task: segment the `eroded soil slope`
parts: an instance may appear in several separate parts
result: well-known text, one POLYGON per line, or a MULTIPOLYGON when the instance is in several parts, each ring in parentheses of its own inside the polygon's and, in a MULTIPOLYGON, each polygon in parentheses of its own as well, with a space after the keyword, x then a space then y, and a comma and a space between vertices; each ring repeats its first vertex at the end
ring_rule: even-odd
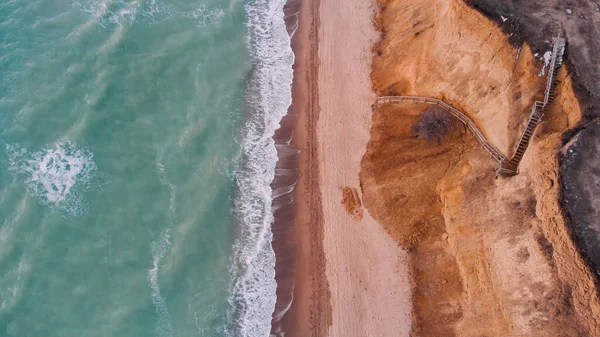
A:
MULTIPOLYGON (((577 124, 582 113, 571 82, 563 68, 555 104, 538 130, 515 178, 495 179, 495 163, 458 121, 438 137, 423 138, 414 130, 428 107, 410 103, 375 106, 370 142, 362 163, 361 180, 364 206, 410 254, 413 283, 414 336, 600 336, 600 328, 596 323, 600 308, 593 277, 572 241, 559 205, 558 158, 562 133, 577 124)), ((510 157, 524 127, 531 104, 542 93, 545 78, 538 76, 543 65, 527 45, 512 47, 500 27, 459 0, 380 0, 382 11, 375 17, 382 39, 373 49, 374 55, 372 81, 378 95, 415 95, 442 98, 469 115, 491 142, 510 157)))
POLYGON ((504 30, 512 35, 514 42, 526 41, 541 53, 549 49, 547 36, 560 30, 568 40, 567 60, 578 98, 581 103, 583 118, 578 126, 564 134, 563 142, 566 146, 561 156, 561 182, 563 206, 567 213, 573 233, 585 254, 597 272, 600 271, 600 188, 600 158, 597 153, 600 143, 600 67, 598 63, 598 52, 600 48, 600 1, 594 0, 466 0, 469 4, 500 24, 504 30))

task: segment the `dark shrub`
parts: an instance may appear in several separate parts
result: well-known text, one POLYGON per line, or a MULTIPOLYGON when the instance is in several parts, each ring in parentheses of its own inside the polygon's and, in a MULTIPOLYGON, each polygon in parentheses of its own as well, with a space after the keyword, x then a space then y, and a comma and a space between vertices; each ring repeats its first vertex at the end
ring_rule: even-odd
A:
POLYGON ((413 132, 418 138, 422 138, 430 140, 435 138, 439 143, 444 136, 452 131, 454 126, 454 122, 451 115, 441 108, 437 106, 431 106, 422 113, 418 122, 413 126, 413 132))

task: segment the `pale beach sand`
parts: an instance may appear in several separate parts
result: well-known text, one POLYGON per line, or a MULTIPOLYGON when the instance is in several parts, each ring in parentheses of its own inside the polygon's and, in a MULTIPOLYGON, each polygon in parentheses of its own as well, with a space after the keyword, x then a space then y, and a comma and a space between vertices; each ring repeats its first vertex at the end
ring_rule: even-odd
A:
POLYGON ((405 253, 399 246, 365 210, 362 219, 356 221, 350 217, 341 203, 343 186, 360 189, 359 174, 361 160, 369 140, 372 114, 371 106, 375 98, 370 82, 371 60, 371 46, 377 37, 372 21, 375 6, 369 1, 321 0, 320 5, 318 86, 319 116, 317 127, 321 195, 322 199, 326 274, 331 294, 332 320, 328 336, 408 336, 410 331, 410 287, 405 253))
POLYGON ((372 113, 371 106, 375 98, 370 81, 371 46, 377 37, 372 22, 374 8, 371 2, 349 2, 338 0, 303 0, 300 11, 300 23, 292 43, 296 57, 293 92, 294 107, 299 114, 293 144, 301 150, 299 165, 301 174, 295 194, 298 259, 293 305, 282 322, 286 337, 329 336, 360 337, 383 336, 409 336, 411 320, 411 292, 405 253, 370 215, 365 209, 361 220, 355 221, 341 204, 343 187, 360 189, 359 174, 361 160, 369 140, 372 113))

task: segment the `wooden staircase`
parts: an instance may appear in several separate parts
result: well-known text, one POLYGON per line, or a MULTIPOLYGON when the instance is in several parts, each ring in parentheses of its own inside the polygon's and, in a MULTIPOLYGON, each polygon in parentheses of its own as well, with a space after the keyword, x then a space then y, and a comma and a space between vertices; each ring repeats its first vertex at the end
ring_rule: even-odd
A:
POLYGON ((518 171, 518 167, 522 159, 539 124, 543 119, 545 112, 552 103, 555 97, 555 89, 558 76, 558 72, 562 63, 566 43, 566 39, 559 37, 554 38, 554 43, 551 61, 549 65, 549 72, 543 101, 536 101, 532 107, 532 110, 525 129, 522 134, 517 147, 511 159, 501 161, 498 170, 498 174, 505 176, 509 176, 516 175, 518 171))
POLYGON ((465 114, 444 101, 434 98, 418 96, 390 96, 378 97, 375 104, 396 103, 409 101, 410 102, 437 105, 458 119, 468 127, 485 150, 500 164, 497 173, 504 176, 512 176, 517 174, 519 165, 539 124, 543 119, 545 112, 555 98, 555 89, 558 76, 558 72, 562 63, 566 44, 566 39, 559 36, 553 39, 554 42, 551 61, 549 65, 549 71, 543 101, 536 101, 533 105, 526 127, 520 138, 517 148, 510 160, 491 144, 470 118, 465 114))

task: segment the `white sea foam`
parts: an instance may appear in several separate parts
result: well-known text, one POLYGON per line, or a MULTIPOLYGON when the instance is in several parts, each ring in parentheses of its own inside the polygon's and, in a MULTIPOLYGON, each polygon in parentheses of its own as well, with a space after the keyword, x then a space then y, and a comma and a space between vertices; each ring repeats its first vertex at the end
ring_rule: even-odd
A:
POLYGON ((242 162, 236 177, 238 192, 235 201, 236 212, 239 223, 239 229, 234 248, 233 262, 231 271, 233 282, 229 302, 230 302, 228 335, 238 337, 258 337, 269 336, 271 326, 270 324, 276 301, 275 256, 271 243, 273 236, 271 229, 273 218, 271 206, 272 202, 272 191, 271 186, 275 173, 277 154, 273 138, 274 133, 291 104, 291 85, 293 76, 292 67, 294 58, 284 20, 283 8, 287 0, 255 0, 246 4, 245 8, 247 15, 247 41, 254 70, 247 94, 247 104, 250 110, 243 128, 241 142, 242 162))
POLYGON ((150 24, 162 21, 170 18, 176 15, 178 10, 169 4, 164 4, 156 0, 152 0, 145 3, 140 12, 140 17, 144 18, 144 21, 150 24))
POLYGON ((158 323, 157 332, 159 337, 169 337, 174 335, 174 332, 169 312, 165 301, 160 292, 159 279, 159 267, 170 245, 171 229, 175 217, 176 207, 176 187, 172 184, 168 183, 166 176, 166 170, 162 160, 162 151, 159 155, 159 159, 156 164, 157 169, 160 182, 165 186, 169 187, 169 222, 166 228, 162 231, 160 239, 152 243, 151 247, 153 259, 152 267, 149 271, 149 281, 152 291, 151 295, 152 301, 158 316, 158 323))
POLYGON ((33 194, 38 197, 43 204, 64 210, 71 215, 81 214, 85 207, 83 192, 89 188, 91 176, 96 169, 92 154, 89 150, 78 148, 74 143, 67 141, 56 143, 39 152, 29 153, 24 149, 20 149, 14 146, 8 145, 7 150, 9 157, 9 169, 16 173, 28 176, 26 182, 33 194))
POLYGON ((112 29, 124 25, 130 25, 136 22, 150 25, 176 16, 188 18, 194 21, 197 27, 204 27, 210 25, 217 24, 221 22, 226 13, 222 8, 209 6, 202 4, 192 11, 179 9, 171 4, 166 4, 157 0, 144 1, 136 0, 80 0, 73 4, 74 8, 81 13, 89 17, 89 21, 77 30, 78 31, 85 29, 91 25, 97 24, 106 29, 112 29))
POLYGON ((171 229, 169 227, 162 232, 161 237, 158 241, 153 242, 151 247, 153 258, 153 263, 152 267, 149 271, 149 281, 152 291, 151 295, 152 301, 158 316, 158 325, 157 332, 159 337, 173 336, 173 329, 169 313, 164 298, 161 296, 159 282, 159 266, 165 254, 170 243, 171 229))
POLYGON ((89 16, 93 22, 98 22, 103 28, 110 28, 124 24, 131 24, 137 21, 150 24, 167 19, 177 14, 176 9, 169 5, 164 4, 156 0, 147 1, 135 0, 81 0, 73 4, 74 8, 80 12, 89 16))
POLYGON ((223 10, 219 8, 209 7, 203 4, 195 10, 188 14, 189 17, 193 18, 195 22, 198 27, 202 27, 213 24, 217 24, 221 21, 225 14, 223 10))

